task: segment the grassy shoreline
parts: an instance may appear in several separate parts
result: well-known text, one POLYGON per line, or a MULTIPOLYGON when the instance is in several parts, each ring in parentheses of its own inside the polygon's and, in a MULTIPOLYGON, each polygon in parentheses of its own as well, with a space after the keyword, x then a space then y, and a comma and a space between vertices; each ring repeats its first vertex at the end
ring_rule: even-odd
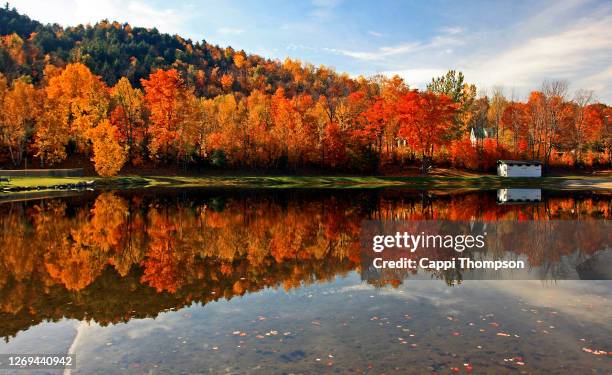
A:
POLYGON ((26 191, 50 191, 75 189, 79 185, 93 181, 95 189, 121 189, 139 187, 149 188, 156 187, 200 187, 253 188, 383 188, 388 187, 422 189, 487 189, 510 188, 537 188, 571 190, 612 190, 612 177, 574 176, 530 178, 505 178, 492 175, 479 176, 454 177, 428 176, 394 177, 388 176, 357 176, 353 177, 339 176, 150 176, 121 176, 110 179, 95 177, 13 177, 8 184, 3 182, 0 186, 4 194, 14 193, 6 189, 26 191))

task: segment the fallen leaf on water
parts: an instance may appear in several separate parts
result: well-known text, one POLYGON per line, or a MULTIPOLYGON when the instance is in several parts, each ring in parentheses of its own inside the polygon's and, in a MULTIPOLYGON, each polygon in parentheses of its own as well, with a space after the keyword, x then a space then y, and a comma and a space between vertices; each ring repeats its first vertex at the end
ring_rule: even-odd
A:
POLYGON ((592 349, 588 348, 582 348, 582 350, 588 353, 590 353, 594 355, 601 355, 612 354, 612 352, 607 352, 603 350, 592 349))

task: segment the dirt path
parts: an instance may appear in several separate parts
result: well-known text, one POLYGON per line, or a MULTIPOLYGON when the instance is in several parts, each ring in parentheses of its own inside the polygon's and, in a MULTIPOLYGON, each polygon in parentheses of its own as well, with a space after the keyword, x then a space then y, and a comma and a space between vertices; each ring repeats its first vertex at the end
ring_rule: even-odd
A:
POLYGON ((569 188, 588 189, 608 190, 612 190, 612 179, 606 178, 600 179, 578 180, 568 180, 563 182, 564 186, 569 188))

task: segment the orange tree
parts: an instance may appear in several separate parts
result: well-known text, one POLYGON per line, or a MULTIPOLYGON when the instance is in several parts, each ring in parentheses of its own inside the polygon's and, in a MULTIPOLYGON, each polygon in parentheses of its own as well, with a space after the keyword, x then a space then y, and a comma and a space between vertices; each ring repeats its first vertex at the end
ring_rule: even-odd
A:
POLYGON ((454 118, 458 106, 447 96, 443 94, 437 94, 430 92, 420 92, 413 90, 401 96, 398 102, 397 107, 400 123, 399 136, 405 138, 415 152, 420 153, 421 161, 421 167, 423 174, 427 171, 429 162, 432 160, 435 148, 447 143, 451 131, 454 118))

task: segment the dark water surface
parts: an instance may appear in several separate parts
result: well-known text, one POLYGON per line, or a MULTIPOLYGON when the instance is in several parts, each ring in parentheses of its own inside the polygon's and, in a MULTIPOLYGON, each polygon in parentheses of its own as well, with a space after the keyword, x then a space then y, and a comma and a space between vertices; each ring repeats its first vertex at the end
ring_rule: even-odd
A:
MULTIPOLYGON (((462 281, 432 274, 432 280, 405 279, 369 282, 363 278, 360 262, 359 235, 362 220, 609 220, 612 216, 612 195, 605 192, 541 192, 540 202, 499 204, 496 191, 464 192, 426 192, 406 190, 206 190, 167 189, 87 193, 73 197, 0 203, 0 343, 0 353, 77 353, 77 374, 234 373, 238 374, 329 373, 347 374, 495 373, 607 374, 612 368, 612 281, 462 281)), ((544 253, 526 248, 521 255, 535 268, 570 255, 584 264, 600 250, 586 245, 580 251, 560 247, 544 253)))

